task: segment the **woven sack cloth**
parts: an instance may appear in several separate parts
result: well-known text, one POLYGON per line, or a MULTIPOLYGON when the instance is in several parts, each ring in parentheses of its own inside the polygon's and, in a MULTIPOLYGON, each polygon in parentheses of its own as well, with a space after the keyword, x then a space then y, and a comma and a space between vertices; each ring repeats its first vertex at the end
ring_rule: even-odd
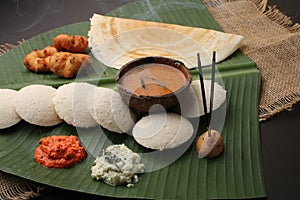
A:
POLYGON ((288 110, 292 108, 293 104, 297 103, 300 99, 300 86, 299 82, 300 78, 300 25, 297 23, 293 23, 291 19, 278 10, 275 6, 268 6, 267 0, 203 0, 210 12, 225 32, 243 35, 245 39, 240 49, 244 53, 254 61, 261 73, 262 79, 262 84, 259 108, 259 117, 260 121, 265 120, 284 110, 288 110))
POLYGON ((37 197, 39 194, 40 187, 39 185, 35 183, 19 177, 9 174, 0 171, 0 199, 7 200, 28 199, 37 197))

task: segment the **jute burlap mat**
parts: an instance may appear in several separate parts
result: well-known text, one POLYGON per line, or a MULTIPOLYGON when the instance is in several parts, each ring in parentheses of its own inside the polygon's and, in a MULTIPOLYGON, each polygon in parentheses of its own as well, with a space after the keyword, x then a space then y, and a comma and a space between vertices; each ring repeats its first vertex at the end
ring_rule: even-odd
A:
POLYGON ((36 197, 39 195, 39 191, 40 187, 39 185, 35 183, 19 177, 5 173, 4 172, 0 171, 0 199, 7 200, 28 199, 36 197))
POLYGON ((289 18, 283 14, 274 6, 267 6, 267 0, 203 0, 210 12, 225 32, 238 34, 244 36, 245 39, 240 49, 257 64, 258 69, 261 71, 262 79, 262 84, 259 111, 259 117, 260 121, 265 120, 285 109, 291 109, 292 105, 300 100, 300 86, 299 82, 300 78, 300 26, 298 23, 294 24, 289 18))
MULTIPOLYGON (((254 61, 255 61, 262 75, 262 81, 261 96, 259 108, 259 117, 261 121, 269 118, 279 112, 285 109, 290 109, 294 104, 300 100, 300 85, 298 81, 300 80, 300 25, 294 23, 274 6, 267 6, 267 0, 203 0, 216 21, 218 22, 225 32, 239 34, 245 37, 241 50, 254 61)), ((27 199, 37 197, 42 186, 35 183, 0 171, 0 199, 27 199)), ((6 44, 0 46, 0 55, 13 48, 15 46, 10 44, 6 44)))

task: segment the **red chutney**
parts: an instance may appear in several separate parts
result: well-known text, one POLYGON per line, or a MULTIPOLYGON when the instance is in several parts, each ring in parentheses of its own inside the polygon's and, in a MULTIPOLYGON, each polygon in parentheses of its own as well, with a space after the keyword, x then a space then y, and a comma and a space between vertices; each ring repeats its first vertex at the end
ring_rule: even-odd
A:
POLYGON ((35 150, 34 159, 40 164, 46 167, 51 168, 65 168, 70 167, 84 160, 87 156, 87 155, 83 146, 81 146, 80 142, 76 136, 56 136, 54 135, 40 139, 39 145, 35 150))

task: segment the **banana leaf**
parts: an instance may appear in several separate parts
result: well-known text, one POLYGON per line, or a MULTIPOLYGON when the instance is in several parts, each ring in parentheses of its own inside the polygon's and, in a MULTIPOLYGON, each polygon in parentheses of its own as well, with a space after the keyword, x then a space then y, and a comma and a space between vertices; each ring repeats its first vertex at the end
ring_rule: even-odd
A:
MULTIPOLYGON (((219 157, 212 159, 199 159, 195 147, 196 138, 193 140, 178 159, 162 168, 142 174, 138 183, 130 189, 125 186, 112 187, 102 182, 96 181, 91 178, 91 168, 96 156, 100 154, 103 148, 113 143, 115 144, 124 143, 135 152, 144 153, 151 152, 137 144, 130 135, 112 133, 100 127, 88 129, 80 129, 63 123, 53 127, 43 127, 35 126, 23 121, 12 127, 0 130, 0 170, 44 184, 70 190, 99 195, 128 198, 165 199, 208 199, 253 198, 266 196, 262 172, 260 152, 260 142, 258 116, 258 104, 260 84, 260 73, 255 67, 255 63, 238 51, 229 58, 218 65, 227 94, 226 117, 222 133, 225 145, 225 151, 219 157), (34 151, 38 144, 39 139, 51 135, 72 135, 78 136, 88 151, 87 159, 73 167, 65 169, 52 169, 46 168, 36 163, 33 157, 34 151)), ((27 71, 22 63, 25 55, 33 49, 40 49, 52 43, 53 37, 62 32, 70 34, 87 35, 89 28, 89 22, 81 22, 55 29, 31 38, 7 53, 0 57, 0 88, 19 89, 30 84, 42 84, 56 87, 69 82, 75 81, 75 79, 63 79, 53 74, 38 74, 27 71)), ((201 1, 192 0, 172 1, 147 0, 131 3, 119 8, 107 15, 170 23, 221 30, 201 1)), ((108 68, 94 59, 93 66, 93 71, 86 72, 83 76, 77 77, 76 81, 84 81, 111 88, 115 88, 115 80, 116 70, 108 68)), ((196 132, 196 137, 206 130, 202 118, 196 132)), ((193 70, 194 79, 197 79, 197 71, 193 70)))

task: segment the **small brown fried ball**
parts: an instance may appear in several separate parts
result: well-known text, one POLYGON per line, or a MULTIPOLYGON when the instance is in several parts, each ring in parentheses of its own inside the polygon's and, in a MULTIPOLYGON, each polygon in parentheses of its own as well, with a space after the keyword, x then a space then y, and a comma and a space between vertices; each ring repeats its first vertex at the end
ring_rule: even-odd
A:
POLYGON ((88 40, 86 37, 77 35, 73 35, 73 36, 65 34, 59 34, 53 39, 54 47, 57 48, 58 51, 65 51, 75 53, 82 53, 87 49, 88 45, 88 40))
POLYGON ((48 67, 49 67, 51 71, 61 77, 67 78, 71 78, 75 76, 78 72, 81 67, 86 67, 86 66, 91 64, 92 61, 89 55, 83 54, 75 54, 67 52, 58 52, 53 55, 48 57, 45 59, 48 67))
POLYGON ((23 62, 26 68, 31 71, 41 73, 46 73, 50 72, 50 69, 47 64, 45 60, 45 58, 51 56, 56 53, 57 53, 57 49, 55 47, 51 46, 48 46, 41 50, 39 50, 35 49, 25 56, 23 62))

